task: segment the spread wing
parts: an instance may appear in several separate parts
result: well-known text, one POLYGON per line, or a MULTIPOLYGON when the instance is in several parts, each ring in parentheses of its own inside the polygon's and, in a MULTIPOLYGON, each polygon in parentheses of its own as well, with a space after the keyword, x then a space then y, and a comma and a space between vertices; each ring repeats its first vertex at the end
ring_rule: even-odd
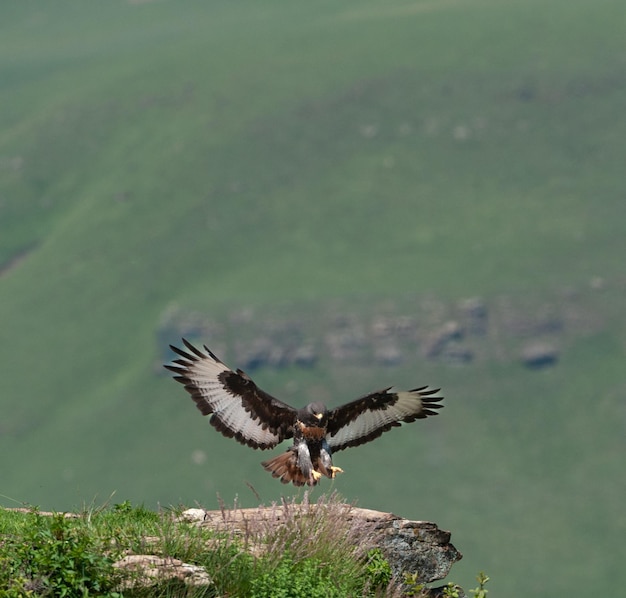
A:
POLYGON ((327 440, 331 449, 336 451, 366 443, 379 437, 384 432, 405 422, 410 422, 437 414, 437 410, 444 406, 438 403, 444 398, 437 395, 438 389, 433 390, 426 387, 422 387, 409 391, 390 392, 390 388, 375 392, 335 409, 330 413, 327 429, 327 440))
POLYGON ((265 449, 272 448, 285 439, 292 436, 296 414, 296 410, 263 391, 241 370, 233 371, 222 362, 204 345, 204 353, 183 338, 187 351, 170 345, 171 349, 182 358, 173 361, 173 365, 163 366, 176 374, 173 378, 181 383, 190 394, 203 415, 211 415, 209 422, 224 435, 253 448, 265 449))

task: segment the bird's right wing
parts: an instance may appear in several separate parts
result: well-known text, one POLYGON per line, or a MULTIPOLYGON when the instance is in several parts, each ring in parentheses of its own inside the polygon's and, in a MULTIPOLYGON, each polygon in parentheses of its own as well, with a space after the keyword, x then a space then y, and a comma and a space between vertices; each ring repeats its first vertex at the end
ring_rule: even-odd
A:
POLYGON ((297 410, 262 391, 242 370, 233 371, 222 362, 204 345, 204 353, 183 338, 187 351, 170 345, 172 350, 181 357, 164 367, 175 373, 174 379, 181 383, 190 394, 203 415, 211 415, 210 423, 224 435, 253 448, 265 449, 272 448, 285 439, 293 436, 293 427, 297 410))
POLYGON ((407 391, 391 392, 389 388, 372 393, 335 409, 330 413, 327 430, 327 440, 331 449, 337 451, 350 447, 357 446, 375 439, 391 428, 399 426, 404 422, 410 422, 437 414, 437 410, 444 406, 439 403, 444 398, 437 395, 439 389, 431 389, 427 387, 422 387, 407 391))

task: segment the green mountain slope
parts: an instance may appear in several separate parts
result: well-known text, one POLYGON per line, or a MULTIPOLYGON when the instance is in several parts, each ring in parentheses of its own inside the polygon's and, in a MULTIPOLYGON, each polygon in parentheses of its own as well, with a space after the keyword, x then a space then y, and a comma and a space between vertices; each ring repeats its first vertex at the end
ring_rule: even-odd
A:
MULTIPOLYGON (((425 360, 421 345, 396 366, 335 363, 325 355, 316 368, 259 369, 254 378, 266 389, 298 405, 320 395, 332 405, 387 384, 444 386, 447 406, 439 417, 337 457, 346 474, 335 487, 362 505, 435 521, 451 530, 464 558, 457 571, 464 586, 481 567, 491 574, 494 593, 561 596, 591 584, 600 594, 625 578, 617 556, 623 531, 624 376, 623 260, 626 250, 623 172, 626 90, 623 43, 624 10, 619 1, 495 2, 186 2, 14 4, 0 8, 0 321, 4 337, 0 347, 0 449, 3 455, 0 493, 16 500, 64 510, 111 495, 151 505, 198 501, 213 507, 217 497, 254 504, 248 481, 267 503, 292 490, 277 485, 257 464, 264 458, 211 432, 179 388, 160 371, 167 343, 179 341, 163 324, 172 310, 201 314, 229 334, 204 334, 200 341, 223 343, 231 365, 237 339, 252 339, 244 312, 277 319, 281 312, 316 325, 338 302, 340 312, 367 325, 391 301, 403 315, 416 316, 410 307, 429 300, 446 305, 480 295, 490 307, 509 301, 539 314, 545 301, 558 312, 563 297, 578 296, 593 323, 553 333, 564 350, 557 367, 533 373, 520 366, 517 350, 492 332, 478 347, 476 363, 461 368, 425 360)), ((445 315, 423 323, 425 330, 445 320, 445 315)))

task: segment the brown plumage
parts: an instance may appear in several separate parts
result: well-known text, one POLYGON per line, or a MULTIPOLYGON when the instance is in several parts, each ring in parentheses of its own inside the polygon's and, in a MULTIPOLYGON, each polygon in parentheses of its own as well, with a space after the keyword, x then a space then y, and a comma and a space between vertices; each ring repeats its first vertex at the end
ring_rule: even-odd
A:
POLYGON ((270 449, 286 439, 293 438, 294 443, 286 452, 261 464, 283 483, 316 485, 322 476, 333 478, 342 470, 332 465, 332 453, 371 441, 393 427, 437 414, 442 397, 437 396, 438 391, 424 386, 408 391, 391 392, 391 387, 372 393, 329 411, 322 403, 312 403, 298 410, 264 392, 241 370, 232 371, 205 346, 203 352, 184 339, 185 350, 172 346, 172 350, 180 357, 164 367, 177 374, 173 377, 185 387, 204 416, 210 416, 209 422, 224 435, 255 449, 270 449))

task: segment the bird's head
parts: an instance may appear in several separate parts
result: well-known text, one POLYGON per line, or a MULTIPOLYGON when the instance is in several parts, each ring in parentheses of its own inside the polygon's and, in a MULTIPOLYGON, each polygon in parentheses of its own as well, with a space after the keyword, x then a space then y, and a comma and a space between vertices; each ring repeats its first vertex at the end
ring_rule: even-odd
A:
POLYGON ((300 421, 309 426, 315 426, 322 427, 326 425, 327 423, 328 410, 324 404, 319 402, 314 402, 309 404, 303 409, 300 412, 300 421))

